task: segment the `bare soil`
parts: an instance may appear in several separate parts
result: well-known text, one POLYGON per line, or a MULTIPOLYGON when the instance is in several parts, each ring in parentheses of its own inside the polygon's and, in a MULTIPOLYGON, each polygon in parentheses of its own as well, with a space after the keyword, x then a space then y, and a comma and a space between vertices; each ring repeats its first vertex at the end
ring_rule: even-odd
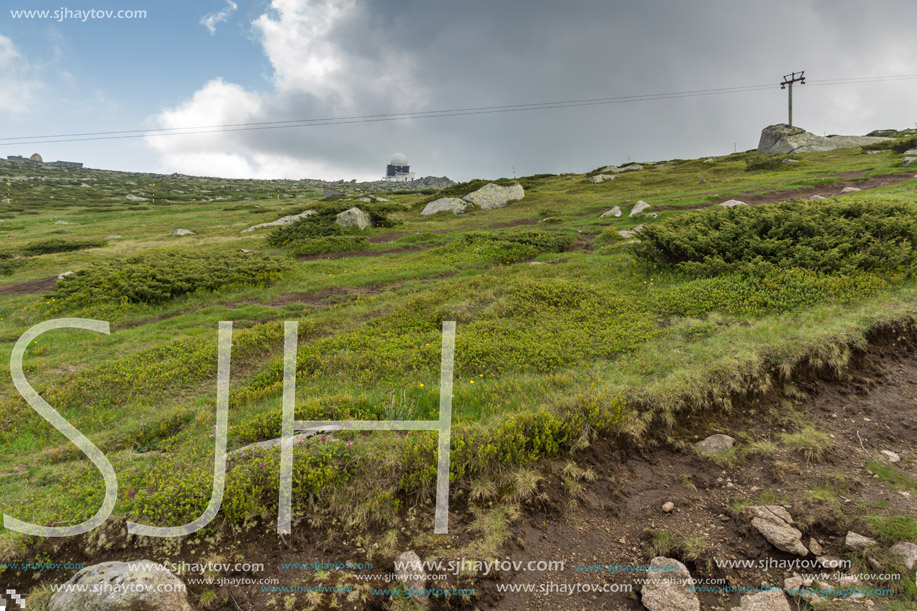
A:
POLYGON ((15 296, 39 293, 46 291, 53 287, 57 280, 57 275, 45 278, 5 284, 0 284, 0 296, 15 296))

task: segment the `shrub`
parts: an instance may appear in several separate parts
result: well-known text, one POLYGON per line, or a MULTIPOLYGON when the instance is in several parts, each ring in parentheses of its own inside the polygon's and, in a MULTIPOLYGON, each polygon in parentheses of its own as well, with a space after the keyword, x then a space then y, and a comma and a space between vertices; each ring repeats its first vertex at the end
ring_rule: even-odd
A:
POLYGON ((102 305, 159 304, 199 290, 215 290, 229 285, 248 284, 270 284, 286 269, 286 265, 275 258, 263 255, 228 252, 201 252, 176 249, 151 250, 140 254, 100 261, 59 281, 47 296, 56 300, 55 310, 102 305))
POLYGON ((796 159, 795 157, 787 156, 751 155, 746 158, 746 171, 767 170, 771 171, 785 169, 792 164, 784 163, 784 159, 796 159))
POLYGON ((880 142, 868 145, 862 147, 864 151, 887 150, 891 150, 897 154, 901 154, 913 148, 917 148, 917 136, 909 136, 911 137, 901 138, 880 142))
POLYGON ((32 242, 24 246, 21 252, 22 256, 36 256, 55 253, 68 252, 92 248, 106 247, 107 243, 104 239, 91 239, 69 240, 58 238, 51 238, 43 240, 32 242))
POLYGON ((729 209, 711 208, 701 212, 673 217, 646 227, 640 234, 641 241, 633 247, 637 258, 648 263, 700 275, 715 275, 730 271, 747 271, 760 264, 768 264, 786 268, 796 267, 826 273, 849 273, 899 270, 906 273, 917 260, 917 210, 911 204, 859 201, 829 203, 801 202, 729 209))

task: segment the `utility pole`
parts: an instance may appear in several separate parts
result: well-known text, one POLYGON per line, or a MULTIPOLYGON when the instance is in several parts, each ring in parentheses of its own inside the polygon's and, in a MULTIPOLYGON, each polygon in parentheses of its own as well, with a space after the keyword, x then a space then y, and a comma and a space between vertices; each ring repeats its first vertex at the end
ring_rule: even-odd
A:
POLYGON ((793 103, 792 102, 793 84, 797 82, 801 84, 805 84, 805 80, 804 71, 800 71, 799 73, 794 72, 790 75, 784 75, 781 85, 781 89, 788 89, 788 115, 789 121, 788 121, 790 128, 793 125, 792 118, 793 103))

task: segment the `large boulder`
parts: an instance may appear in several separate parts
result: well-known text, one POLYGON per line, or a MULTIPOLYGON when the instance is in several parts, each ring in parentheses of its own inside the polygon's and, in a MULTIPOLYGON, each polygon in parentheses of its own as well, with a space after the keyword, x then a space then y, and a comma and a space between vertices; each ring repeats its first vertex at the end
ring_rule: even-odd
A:
POLYGON ((47 609, 53 611, 193 611, 187 599, 185 585, 164 566, 147 560, 141 560, 134 562, 106 562, 84 568, 77 573, 52 596, 47 609), (67 586, 79 586, 83 591, 68 590, 67 586), (92 591, 94 587, 101 591, 92 591))
POLYGON ((372 226, 370 215, 359 208, 353 207, 336 215, 335 223, 343 227, 358 227, 362 230, 372 226))
POLYGON ((454 214, 461 214, 465 211, 469 204, 461 199, 457 198, 450 198, 441 198, 427 204, 421 212, 422 215, 430 215, 442 212, 450 212, 454 214))
POLYGON ((633 217, 642 213, 651 207, 649 204, 644 201, 640 200, 633 206, 629 214, 629 217, 633 217))
POLYGON ((761 155, 773 155, 806 152, 828 151, 843 148, 859 147, 889 140, 890 138, 865 136, 839 136, 821 137, 798 127, 793 127, 786 124, 777 124, 766 127, 762 130, 757 151, 761 155))
POLYGON ((647 580, 642 587, 641 596, 642 604, 650 611, 700 611, 700 603, 696 593, 692 591, 691 576, 686 566, 674 558, 656 557, 650 561, 650 569, 647 573, 647 580))
POLYGON ((465 201, 476 205, 480 208, 485 210, 502 208, 512 201, 524 199, 524 190, 522 186, 517 183, 511 186, 502 186, 490 183, 483 187, 467 195, 463 198, 465 201))
POLYGON ((586 182, 593 184, 600 184, 604 182, 614 180, 615 176, 608 174, 599 174, 589 178, 586 182))
POLYGON ((766 506, 752 506, 748 508, 753 516, 752 525, 773 545, 780 550, 802 556, 807 556, 809 552, 801 542, 802 534, 799 530, 792 526, 793 520, 785 508, 778 505, 768 505, 766 506))
POLYGON ((258 224, 243 230, 239 233, 247 233, 263 227, 271 227, 288 225, 294 223, 303 218, 316 214, 316 210, 307 210, 298 214, 285 216, 274 221, 258 224))

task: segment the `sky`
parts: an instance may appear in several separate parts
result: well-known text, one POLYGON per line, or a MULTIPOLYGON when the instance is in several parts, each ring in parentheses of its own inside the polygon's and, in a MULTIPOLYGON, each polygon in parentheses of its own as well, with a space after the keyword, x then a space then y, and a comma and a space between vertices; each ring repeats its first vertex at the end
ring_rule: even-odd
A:
POLYGON ((794 89, 794 123, 818 134, 864 134, 874 129, 917 127, 917 79, 834 85, 817 81, 917 74, 917 3, 912 0, 634 0, 462 0, 55 0, 5 0, 0 11, 0 155, 40 153, 47 160, 81 161, 91 168, 249 178, 378 179, 393 152, 406 153, 417 176, 448 176, 456 180, 586 171, 612 163, 719 155, 755 147, 763 126, 787 121, 787 94, 778 87, 783 75, 804 69, 810 82, 794 89), (474 108, 730 88, 771 84, 760 90, 632 102, 459 116, 161 136, 155 130, 474 108), (33 137, 65 141, 58 135, 129 130, 139 137, 74 142, 22 143, 8 138, 33 137), (80 11, 145 11, 140 18, 82 17, 80 11), (14 16, 14 11, 52 11, 48 18, 14 16))

